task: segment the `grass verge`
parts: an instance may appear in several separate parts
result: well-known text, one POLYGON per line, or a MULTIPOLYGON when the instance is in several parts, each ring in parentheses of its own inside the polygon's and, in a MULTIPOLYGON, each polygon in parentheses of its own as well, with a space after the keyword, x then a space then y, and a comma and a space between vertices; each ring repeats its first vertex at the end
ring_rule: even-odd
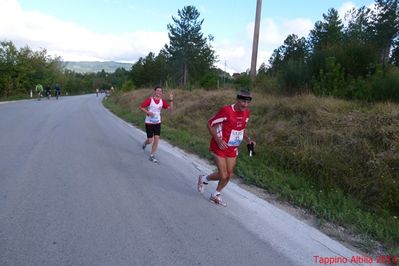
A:
MULTIPOLYGON (((349 231, 361 236, 362 241, 355 243, 356 247, 372 255, 399 255, 399 219, 390 212, 382 209, 378 212, 368 210, 362 201, 336 186, 325 185, 315 178, 309 178, 312 170, 318 174, 321 170, 313 170, 316 166, 307 162, 308 168, 295 168, 292 164, 286 163, 285 159, 293 149, 281 150, 288 147, 286 143, 299 142, 292 138, 296 133, 290 123, 301 126, 301 135, 309 138, 301 141, 296 147, 303 147, 312 151, 311 156, 319 152, 311 149, 306 145, 315 143, 320 147, 327 139, 326 135, 321 135, 321 131, 312 131, 312 135, 319 134, 311 139, 305 133, 311 130, 303 126, 306 120, 311 120, 311 125, 322 123, 318 120, 314 121, 310 116, 313 112, 323 119, 323 123, 331 123, 326 120, 326 115, 331 116, 331 112, 325 110, 332 109, 345 110, 349 108, 346 103, 324 102, 321 110, 314 102, 308 103, 309 99, 300 99, 300 103, 291 103, 285 104, 286 99, 276 103, 264 99, 262 103, 253 107, 253 117, 257 122, 249 130, 251 136, 255 135, 258 143, 258 154, 253 157, 245 156, 244 152, 240 153, 237 165, 237 174, 242 177, 244 181, 262 188, 284 200, 307 210, 318 218, 320 227, 325 223, 330 222, 342 227, 349 231), (272 128, 253 128, 259 125, 272 123, 274 118, 276 121, 272 128), (267 142, 258 132, 264 132, 272 141, 267 142), (279 137, 280 132, 288 132, 287 136, 279 137), (377 243, 382 243, 382 248, 377 249, 377 243), (268 121, 262 121, 266 116, 268 121), (286 117, 292 120, 284 121, 286 117), (286 137, 287 142, 281 142, 286 137), (285 154, 282 158, 280 151, 285 154)), ((187 151, 196 154, 205 159, 211 159, 208 150, 209 137, 205 126, 206 120, 224 104, 232 103, 225 97, 232 92, 178 91, 175 95, 175 102, 176 108, 173 114, 164 113, 163 117, 162 138, 187 151)), ((126 94, 114 95, 104 102, 104 105, 117 115, 143 129, 143 114, 138 110, 137 106, 143 99, 151 94, 151 90, 139 90, 126 94)), ((329 143, 339 143, 339 131, 331 130, 336 135, 331 135, 329 143)), ((297 151, 302 161, 306 156, 301 149, 297 151)), ((339 121, 347 119, 354 125, 352 117, 339 117, 339 121)), ((343 135, 347 141, 350 136, 343 135)), ((329 156, 331 152, 323 152, 329 156)), ((298 156, 292 161, 296 162, 298 156)), ((345 127, 344 132, 349 132, 345 127)), ((332 166, 336 161, 331 161, 332 166)), ((340 146, 336 144, 333 148, 340 146)))

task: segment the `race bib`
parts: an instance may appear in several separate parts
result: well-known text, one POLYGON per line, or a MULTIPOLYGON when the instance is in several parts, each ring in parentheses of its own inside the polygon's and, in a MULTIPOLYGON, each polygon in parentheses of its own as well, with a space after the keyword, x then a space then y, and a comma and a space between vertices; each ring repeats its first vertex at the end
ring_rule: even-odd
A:
POLYGON ((227 146, 239 146, 243 139, 244 134, 244 130, 236 131, 238 130, 232 130, 230 136, 229 140, 227 144, 229 145, 227 146))
POLYGON ((155 114, 154 116, 149 118, 149 122, 152 123, 160 123, 161 119, 160 118, 160 114, 156 113, 155 114))

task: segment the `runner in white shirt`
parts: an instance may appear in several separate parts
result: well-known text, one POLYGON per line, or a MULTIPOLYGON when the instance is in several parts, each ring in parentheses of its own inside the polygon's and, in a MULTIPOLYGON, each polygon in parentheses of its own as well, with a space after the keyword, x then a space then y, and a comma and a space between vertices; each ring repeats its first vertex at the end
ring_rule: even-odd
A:
POLYGON ((147 138, 143 144, 142 148, 145 149, 147 145, 152 143, 152 147, 150 157, 149 159, 154 162, 158 162, 155 155, 157 149, 160 136, 161 128, 161 109, 173 109, 173 95, 172 91, 169 95, 169 104, 164 100, 162 99, 163 89, 158 86, 154 88, 154 92, 152 96, 147 98, 145 101, 140 104, 139 108, 146 114, 145 123, 147 138))

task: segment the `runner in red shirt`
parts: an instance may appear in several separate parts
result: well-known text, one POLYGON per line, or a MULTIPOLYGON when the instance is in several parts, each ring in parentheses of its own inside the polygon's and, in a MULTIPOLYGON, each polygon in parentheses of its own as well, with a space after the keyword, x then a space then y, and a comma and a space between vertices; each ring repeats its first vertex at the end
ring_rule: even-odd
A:
POLYGON ((164 100, 162 99, 163 89, 158 86, 154 88, 154 92, 152 96, 147 98, 139 107, 146 114, 145 123, 147 138, 142 146, 143 150, 145 149, 147 145, 153 143, 150 156, 149 161, 158 162, 155 157, 155 153, 157 149, 160 136, 161 128, 161 109, 173 109, 173 95, 172 91, 169 95, 169 104, 164 100))
POLYGON ((242 140, 244 140, 249 144, 256 144, 245 132, 250 114, 248 106, 252 99, 252 97, 249 91, 240 91, 237 95, 237 99, 236 103, 231 105, 222 107, 217 114, 210 119, 207 124, 211 136, 212 136, 209 149, 214 155, 218 171, 206 176, 200 175, 198 179, 197 188, 199 192, 203 192, 204 188, 204 185, 208 184, 208 181, 214 181, 218 180, 218 184, 215 192, 211 194, 210 200, 215 203, 224 206, 228 205, 224 202, 223 202, 220 195, 222 190, 233 176, 238 154, 238 148, 242 140))

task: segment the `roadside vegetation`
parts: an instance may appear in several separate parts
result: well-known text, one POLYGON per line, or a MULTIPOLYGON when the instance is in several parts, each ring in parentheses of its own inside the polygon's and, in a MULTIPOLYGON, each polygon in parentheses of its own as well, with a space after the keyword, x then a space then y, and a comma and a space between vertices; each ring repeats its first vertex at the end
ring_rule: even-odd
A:
MULTIPOLYGON (((390 103, 370 104, 309 95, 290 97, 271 96, 260 92, 254 92, 254 99, 251 105, 251 116, 248 132, 257 140, 256 156, 249 157, 244 149, 240 153, 237 168, 237 175, 248 183, 262 188, 295 206, 305 208, 319 219, 321 228, 325 222, 331 222, 361 236, 363 240, 354 244, 358 248, 370 253, 376 248, 376 240, 384 245, 388 255, 399 254, 399 221, 398 217, 399 189, 399 179, 398 172, 399 160, 397 151, 399 143, 399 105, 390 103)), ((235 89, 209 91, 203 90, 173 90, 175 97, 175 111, 164 113, 162 138, 187 151, 198 155, 207 160, 211 159, 208 149, 209 137, 206 127, 206 122, 222 105, 234 103, 235 89)), ((143 129, 143 115, 137 107, 142 100, 152 94, 153 89, 141 89, 130 92, 113 94, 104 102, 105 106, 122 118, 143 129)))

